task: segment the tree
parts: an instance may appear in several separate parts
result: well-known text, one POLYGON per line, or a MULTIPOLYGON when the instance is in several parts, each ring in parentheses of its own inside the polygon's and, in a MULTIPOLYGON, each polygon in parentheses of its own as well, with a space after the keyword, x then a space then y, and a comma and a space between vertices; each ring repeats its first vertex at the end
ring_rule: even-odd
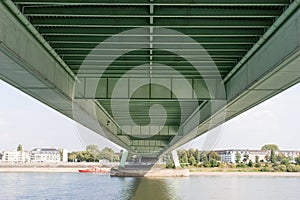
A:
POLYGON ((299 156, 295 158, 295 161, 297 165, 300 165, 300 156, 299 156))
POLYGON ((115 154, 113 150, 111 148, 107 147, 106 147, 101 151, 99 153, 99 159, 104 159, 109 161, 112 162, 114 161, 115 154))
POLYGON ((59 150, 60 160, 61 161, 63 161, 63 149, 59 149, 58 152, 59 150))
POLYGON ((271 149, 271 154, 270 159, 271 163, 276 163, 276 157, 275 150, 273 149, 271 149))
POLYGON ((192 154, 189 158, 189 163, 192 167, 193 166, 196 164, 196 161, 193 155, 192 154))
POLYGON ((197 165, 200 161, 200 153, 198 149, 197 149, 194 154, 194 155, 197 165))
POLYGON ((187 165, 188 163, 188 159, 186 151, 182 156, 180 160, 181 166, 183 167, 187 165))
POLYGON ((288 166, 290 163, 289 159, 285 158, 281 161, 281 165, 282 164, 286 166, 288 166))
POLYGON ((211 167, 211 163, 208 161, 204 161, 203 164, 204 167, 211 167))
POLYGON ((267 144, 261 147, 262 152, 263 151, 270 150, 274 149, 272 150, 276 151, 277 150, 278 152, 279 148, 276 144, 267 144))
POLYGON ((241 159, 241 154, 238 152, 237 151, 235 155, 236 159, 235 161, 237 162, 235 163, 239 163, 241 159))
POLYGON ((119 162, 120 161, 120 157, 119 156, 115 154, 113 160, 115 162, 119 162))
POLYGON ((68 161, 75 162, 76 160, 76 154, 78 153, 74 152, 72 152, 68 154, 68 161))
POLYGON ((221 159, 220 155, 216 152, 214 151, 212 151, 208 153, 208 159, 209 161, 213 159, 217 160, 221 160, 221 159))
POLYGON ((287 157, 283 154, 281 153, 280 152, 277 156, 276 154, 276 161, 280 163, 281 163, 281 161, 285 158, 287 157))
POLYGON ((170 154, 167 155, 166 168, 175 168, 175 163, 173 161, 173 159, 172 159, 170 154))
POLYGON ((23 149, 22 145, 20 143, 17 147, 17 151, 22 151, 23 149))
POLYGON ((268 163, 270 160, 270 156, 268 154, 265 156, 265 159, 268 163))
POLYGON ((195 159, 194 155, 196 150, 194 148, 190 148, 188 151, 188 157, 190 158, 192 155, 195 159))
POLYGON ((177 152, 179 159, 183 157, 184 154, 186 154, 186 150, 182 149, 179 149, 177 152))
POLYGON ((203 162, 208 161, 208 153, 204 151, 200 154, 200 162, 203 162))
POLYGON ((248 165, 249 167, 253 167, 253 163, 252 160, 249 160, 248 165))
POLYGON ((243 162, 246 163, 247 163, 247 162, 249 158, 249 154, 244 154, 244 157, 243 162))
POLYGON ((99 161, 100 151, 97 145, 87 145, 86 148, 86 152, 88 157, 88 161, 99 161))

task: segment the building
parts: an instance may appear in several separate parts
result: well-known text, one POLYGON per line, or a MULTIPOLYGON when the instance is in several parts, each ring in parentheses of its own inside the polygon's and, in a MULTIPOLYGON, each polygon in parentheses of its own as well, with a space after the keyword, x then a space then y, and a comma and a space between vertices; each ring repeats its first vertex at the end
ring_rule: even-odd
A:
POLYGON ((29 152, 25 151, 3 151, 2 156, 2 162, 14 162, 21 163, 30 162, 30 156, 29 152))
POLYGON ((30 158, 31 162, 57 162, 61 161, 60 154, 58 150, 53 148, 34 148, 30 153, 30 158))
POLYGON ((241 160, 241 162, 247 157, 248 157, 247 161, 257 162, 256 161, 256 160, 264 162, 266 161, 266 156, 270 154, 270 152, 268 151, 255 150, 241 149, 232 149, 228 150, 216 150, 216 152, 220 155, 222 163, 223 162, 232 163, 236 163, 236 155, 238 152, 241 156, 240 162, 241 160))
POLYGON ((295 158, 300 156, 300 151, 283 150, 282 150, 280 151, 275 151, 275 153, 276 155, 281 154, 285 155, 284 156, 289 158, 292 163, 295 163, 295 158))
MULTIPOLYGON (((220 155, 222 163, 223 162, 232 163, 236 163, 236 155, 238 152, 241 156, 240 162, 241 161, 242 162, 246 156, 248 158, 247 162, 248 161, 256 162, 257 160, 261 162, 267 162, 266 157, 270 157, 271 153, 271 151, 254 150, 242 149, 231 149, 229 150, 218 150, 214 151, 216 152, 220 155)), ((275 153, 276 155, 283 154, 284 156, 289 158, 291 162, 295 162, 295 158, 300 156, 300 151, 291 151, 283 150, 281 151, 275 151, 275 153)))

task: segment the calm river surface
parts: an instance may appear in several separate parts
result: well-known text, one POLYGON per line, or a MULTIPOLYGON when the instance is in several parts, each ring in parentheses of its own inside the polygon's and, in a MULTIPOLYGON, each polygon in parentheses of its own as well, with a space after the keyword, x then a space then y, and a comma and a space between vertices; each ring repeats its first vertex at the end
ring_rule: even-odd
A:
POLYGON ((103 200, 120 200, 124 199, 153 200, 188 200, 192 199, 201 200, 251 200, 255 199, 262 200, 300 200, 300 177, 290 177, 232 176, 193 176, 186 178, 126 178, 110 177, 109 175, 93 174, 67 173, 0 173, 0 200, 24 199, 33 200, 45 199, 52 200, 65 199, 79 200, 83 199, 90 200, 96 199, 103 200))

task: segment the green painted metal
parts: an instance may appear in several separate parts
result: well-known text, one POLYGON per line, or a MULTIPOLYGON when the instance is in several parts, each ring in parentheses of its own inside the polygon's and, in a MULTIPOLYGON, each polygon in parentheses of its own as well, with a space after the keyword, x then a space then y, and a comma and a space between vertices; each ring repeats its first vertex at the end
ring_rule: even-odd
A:
POLYGON ((195 0, 187 2, 184 2, 180 0, 156 0, 151 3, 147 0, 140 0, 136 1, 130 0, 122 0, 118 1, 112 0, 84 0, 86 1, 78 0, 46 0, 42 1, 30 0, 14 0, 15 4, 30 5, 148 5, 152 4, 157 5, 182 5, 182 6, 186 5, 191 6, 189 5, 210 6, 238 6, 242 5, 253 6, 284 6, 290 4, 290 0, 272 0, 268 1, 254 0, 246 0, 242 1, 238 0, 221 0, 223 1, 215 0, 195 0))
MULTIPOLYGON (((83 99, 94 100, 98 113, 96 117, 111 135, 111 140, 131 151, 146 157, 155 157, 172 149, 194 137, 188 125, 195 127, 201 125, 197 134, 205 133, 205 122, 212 115, 206 112, 212 101, 219 99, 218 93, 209 94, 203 79, 208 80, 212 84, 216 84, 222 80, 228 83, 227 90, 229 97, 232 101, 245 90, 245 84, 232 85, 235 79, 235 74, 240 73, 239 83, 243 83, 260 71, 243 74, 240 69, 259 49, 284 23, 298 8, 299 1, 281 0, 194 0, 186 2, 179 0, 134 1, 130 0, 39 0, 5 0, 4 4, 57 61, 60 67, 63 67, 82 84, 82 89, 76 95, 77 100, 83 99), (198 55, 192 44, 186 43, 183 50, 190 59, 189 61, 176 54, 156 49, 163 44, 167 47, 177 44, 177 40, 171 35, 162 35, 156 31, 155 27, 160 27, 172 29, 187 35, 202 45, 205 50, 209 53, 211 60, 205 54, 198 55), (96 50, 85 63, 86 68, 80 71, 80 66, 96 45, 121 32, 140 27, 147 27, 144 31, 131 37, 127 37, 126 41, 107 43, 110 48, 96 50), (185 100, 184 109, 180 109, 176 96, 166 89, 150 83, 146 86, 136 91, 133 96, 129 95, 131 85, 150 78, 163 80, 185 100), (118 100, 120 112, 114 114, 111 101, 113 89, 117 80, 122 77, 127 81, 118 100), (192 88, 200 98, 196 98, 187 88, 181 88, 180 77, 177 72, 190 81, 192 88), (157 104, 161 105, 167 110, 165 114, 153 110, 153 123, 149 126, 149 111, 150 107, 157 104), (123 111, 122 106, 130 99, 130 115, 133 120, 129 120, 127 111, 123 111), (204 113, 199 120, 193 121, 193 115, 200 111, 204 113), (154 64, 162 64, 172 67, 172 73, 154 64), (132 50, 127 53, 115 59, 119 51, 132 50), (218 67, 220 75, 211 70, 214 63, 218 67), (167 118, 165 126, 161 127, 161 119, 167 118), (90 89, 98 84, 96 94, 90 89), (101 73, 102 79, 100 83, 95 83, 101 73), (193 67, 192 63, 202 63, 197 68, 193 67), (143 65, 150 63, 155 65, 151 68, 143 65), (158 135, 150 135, 157 130, 161 130, 158 135), (106 124, 107 120, 113 122, 110 126, 106 124), (141 46, 142 50, 136 51, 137 47, 141 46), (201 75, 196 71, 201 69, 201 75), (141 136, 146 135, 146 139, 141 136)), ((48 91, 35 90, 37 96, 47 96, 48 91)), ((56 73, 54 83, 63 83, 63 78, 56 73)), ((81 104, 82 108, 91 116, 89 105, 81 104)), ((238 108, 232 108, 231 112, 236 113, 248 106, 238 108)), ((41 73, 40 77, 45 78, 49 75, 41 73)), ((262 99, 252 97, 258 102, 262 99)), ((253 76, 253 81, 260 78, 253 76)), ((67 112, 62 109, 57 109, 61 112, 67 112)), ((57 108, 58 103, 51 107, 57 108)), ((46 64, 50 69, 52 64, 46 64)), ((47 98, 52 98, 50 93, 47 98)), ((266 62, 264 66, 269 66, 266 62)), ((213 90, 218 91, 218 87, 213 90)))

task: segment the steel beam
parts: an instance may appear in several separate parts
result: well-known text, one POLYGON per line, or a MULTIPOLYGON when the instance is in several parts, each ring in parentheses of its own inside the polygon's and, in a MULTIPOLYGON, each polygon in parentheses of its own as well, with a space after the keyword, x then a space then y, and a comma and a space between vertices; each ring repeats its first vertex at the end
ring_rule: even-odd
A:
MULTIPOLYGON (((218 17, 222 18, 226 17, 230 18, 235 17, 239 17, 246 18, 244 17, 261 18, 276 17, 283 12, 279 9, 264 9, 259 7, 255 9, 243 8, 238 7, 234 9, 230 9, 221 7, 213 7, 209 9, 204 8, 200 6, 187 7, 179 6, 168 6, 164 7, 158 6, 154 9, 153 17, 165 17, 196 18, 205 18, 210 17, 214 18, 218 17)), ((71 7, 67 9, 62 6, 55 6, 51 7, 24 7, 24 15, 31 16, 69 16, 76 17, 80 16, 89 17, 110 17, 114 16, 131 17, 149 17, 148 6, 127 6, 113 7, 109 6, 97 7, 84 6, 80 7, 71 7)))
MULTIPOLYGON (((195 0, 187 2, 183 2, 180 0, 157 0, 151 4, 158 6, 165 5, 170 6, 174 5, 187 6, 193 5, 202 6, 285 6, 290 4, 290 0, 269 0, 265 1, 257 0, 242 0, 244 1, 236 0, 221 0, 223 1, 215 0, 195 0)), ((31 0, 14 0, 15 4, 30 5, 39 5, 37 6, 44 5, 150 5, 149 1, 143 0, 124 0, 120 1, 110 0, 84 0, 86 1, 78 0, 45 0, 41 1, 31 0)))
MULTIPOLYGON (((221 37, 225 36, 229 37, 236 36, 242 37, 249 36, 259 36, 264 34, 264 28, 245 28, 250 26, 252 27, 258 25, 253 22, 252 25, 248 24, 245 24, 245 21, 241 22, 239 26, 241 28, 231 28, 227 25, 226 18, 222 23, 222 25, 220 21, 220 26, 227 26, 223 28, 196 29, 196 28, 176 28, 172 29, 191 37, 211 36, 217 37, 221 37)), ((100 27, 85 27, 84 29, 79 27, 52 27, 54 26, 47 27, 41 26, 38 31, 43 35, 68 35, 91 36, 104 36, 109 37, 112 35, 120 33, 124 31, 128 30, 128 28, 124 28, 114 27, 110 28, 100 27)), ((133 36, 147 36, 149 35, 148 31, 143 34, 140 33, 133 36)), ((153 36, 164 36, 168 37, 173 35, 157 35, 154 28, 153 36)), ((264 27, 265 27, 266 23, 265 22, 264 27)), ((237 24, 233 26, 238 26, 237 24)), ((211 21, 213 20, 208 20, 211 21)), ((231 20, 234 21, 236 20, 231 20)))

